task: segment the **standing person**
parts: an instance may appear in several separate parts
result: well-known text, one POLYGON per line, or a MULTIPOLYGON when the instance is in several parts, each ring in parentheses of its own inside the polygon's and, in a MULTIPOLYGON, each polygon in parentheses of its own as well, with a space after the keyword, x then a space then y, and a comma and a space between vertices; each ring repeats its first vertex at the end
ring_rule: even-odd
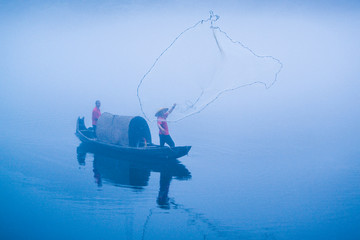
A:
POLYGON ((171 137, 169 133, 168 127, 166 119, 168 116, 174 109, 176 105, 175 103, 171 108, 170 110, 167 108, 163 108, 156 112, 155 117, 157 117, 157 124, 159 128, 160 146, 163 147, 166 142, 170 147, 175 147, 175 144, 171 137))
POLYGON ((98 99, 95 103, 95 106, 92 112, 92 123, 94 131, 94 134, 96 134, 96 130, 97 122, 99 118, 101 115, 100 108, 101 104, 99 100, 98 99))

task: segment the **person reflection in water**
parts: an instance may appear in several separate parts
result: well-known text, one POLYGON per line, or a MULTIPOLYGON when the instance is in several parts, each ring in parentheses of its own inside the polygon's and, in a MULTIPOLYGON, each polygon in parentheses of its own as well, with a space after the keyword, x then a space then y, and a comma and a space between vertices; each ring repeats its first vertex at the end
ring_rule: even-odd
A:
POLYGON ((169 199, 168 195, 169 191, 170 184, 172 179, 172 175, 165 171, 160 173, 160 187, 157 199, 157 203, 160 208, 168 209, 170 208, 169 199))
POLYGON ((98 100, 95 102, 95 106, 92 112, 92 124, 94 132, 95 137, 96 135, 96 130, 97 122, 99 118, 101 115, 100 108, 101 104, 99 100, 98 100))
POLYGON ((95 181, 98 187, 102 187, 102 180, 100 172, 96 169, 95 168, 93 169, 94 177, 95 181))
POLYGON ((169 114, 173 111, 176 106, 176 104, 175 104, 171 107, 170 111, 168 108, 162 108, 156 112, 155 117, 157 117, 157 123, 159 130, 160 145, 162 148, 165 144, 166 143, 171 147, 175 147, 175 144, 170 135, 169 132, 166 118, 167 118, 169 114))

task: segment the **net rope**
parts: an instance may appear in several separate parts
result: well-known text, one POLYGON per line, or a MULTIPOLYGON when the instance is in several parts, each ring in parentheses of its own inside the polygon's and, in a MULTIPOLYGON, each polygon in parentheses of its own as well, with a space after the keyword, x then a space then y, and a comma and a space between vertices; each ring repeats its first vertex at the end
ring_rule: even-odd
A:
POLYGON ((211 219, 207 218, 205 214, 197 212, 192 208, 188 208, 181 204, 176 203, 174 199, 170 197, 170 203, 169 201, 170 208, 165 210, 158 207, 150 208, 147 216, 143 225, 141 240, 146 240, 146 234, 150 228, 151 220, 154 215, 160 215, 169 214, 169 211, 176 211, 181 212, 186 214, 188 224, 192 225, 205 240, 209 236, 215 236, 219 239, 230 239, 230 237, 238 235, 238 229, 230 226, 222 225, 219 220, 211 219))
MULTIPOLYGON (((277 82, 279 73, 280 73, 283 67, 283 63, 277 58, 271 55, 260 55, 240 41, 237 41, 230 37, 230 35, 219 27, 214 24, 220 17, 220 16, 214 14, 211 10, 209 18, 198 21, 198 22, 182 31, 171 43, 155 60, 151 66, 143 76, 139 82, 137 89, 137 96, 141 111, 144 117, 150 122, 154 122, 155 119, 150 119, 144 111, 143 102, 140 96, 140 89, 144 81, 147 77, 153 70, 156 66, 158 62, 167 51, 172 48, 177 41, 187 32, 197 27, 201 24, 205 23, 210 22, 210 29, 212 30, 213 36, 221 56, 224 56, 224 52, 220 45, 217 37, 215 31, 216 30, 232 43, 237 45, 251 53, 254 57, 261 59, 269 59, 275 62, 279 65, 278 69, 275 73, 271 82, 267 83, 264 81, 254 81, 249 83, 237 85, 237 86, 220 90, 215 96, 215 97, 202 106, 200 109, 195 111, 176 120, 168 121, 171 122, 177 122, 201 112, 210 105, 220 98, 219 97, 225 93, 236 90, 238 89, 255 85, 262 85, 267 90, 269 89, 277 82)), ((187 105, 188 108, 193 108, 197 104, 204 93, 204 89, 198 97, 193 103, 189 102, 187 105)))

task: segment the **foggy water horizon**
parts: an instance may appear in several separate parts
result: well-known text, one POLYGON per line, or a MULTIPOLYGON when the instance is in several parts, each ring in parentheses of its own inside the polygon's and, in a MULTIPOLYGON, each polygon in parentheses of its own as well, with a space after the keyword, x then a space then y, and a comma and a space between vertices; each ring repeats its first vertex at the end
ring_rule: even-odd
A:
POLYGON ((101 3, 94 1, 0 1, 0 82, 2 109, 0 144, 0 185, 2 189, 0 224, 0 239, 297 239, 360 239, 360 233, 360 135, 359 124, 360 115, 358 91, 360 87, 359 3, 355 1, 294 1, 254 2, 236 1, 215 2, 169 1, 105 1, 101 3), (181 111, 180 104, 191 105, 201 89, 209 88, 204 103, 225 87, 259 78, 271 82, 276 66, 252 59, 217 35, 227 59, 222 59, 211 32, 205 24, 182 38, 154 69, 141 90, 150 118, 148 122, 154 144, 159 144, 158 129, 152 113, 156 109, 178 102, 179 106, 169 118, 170 133, 177 146, 188 145, 193 146, 188 156, 167 162, 113 156, 84 147, 74 134, 77 118, 85 116, 85 125, 91 127, 91 112, 97 99, 101 101, 101 111, 126 116, 143 116, 137 96, 139 82, 155 60, 184 29, 209 16, 210 9, 220 17, 216 23, 235 40, 240 41, 260 55, 271 55, 281 60, 283 67, 275 84, 269 89, 255 85, 224 93, 201 112, 179 121, 173 121, 190 112, 181 111), (221 63, 225 71, 215 72, 221 63))

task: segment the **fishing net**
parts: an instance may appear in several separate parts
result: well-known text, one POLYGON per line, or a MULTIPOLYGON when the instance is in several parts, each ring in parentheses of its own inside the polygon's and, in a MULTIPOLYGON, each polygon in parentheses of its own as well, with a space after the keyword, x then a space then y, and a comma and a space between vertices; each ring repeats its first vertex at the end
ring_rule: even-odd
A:
POLYGON ((233 40, 228 34, 215 24, 220 17, 210 12, 210 17, 197 23, 181 32, 167 48, 162 52, 142 78, 137 89, 137 94, 142 113, 148 121, 153 121, 155 112, 162 107, 169 107, 174 103, 178 104, 171 116, 170 120, 176 122, 193 115, 199 113, 225 93, 231 91, 256 84, 261 85, 268 89, 277 81, 277 77, 283 67, 281 61, 274 57, 259 55, 239 41, 233 40))

